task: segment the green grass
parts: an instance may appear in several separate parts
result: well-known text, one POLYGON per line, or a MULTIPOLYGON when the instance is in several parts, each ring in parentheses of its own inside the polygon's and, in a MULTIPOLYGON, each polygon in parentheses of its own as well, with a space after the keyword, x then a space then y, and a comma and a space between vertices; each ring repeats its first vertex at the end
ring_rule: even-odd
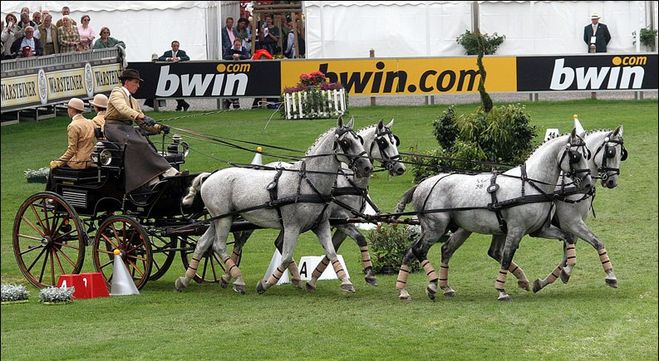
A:
MULTIPOLYGON (((265 271, 272 255, 275 230, 257 230, 246 246, 241 266, 249 291, 244 297, 214 285, 192 285, 183 293, 175 293, 172 281, 185 271, 178 257, 162 280, 147 283, 140 296, 81 300, 65 306, 45 306, 38 303, 38 290, 30 286, 30 303, 2 306, 2 357, 10 360, 111 359, 147 359, 298 360, 321 359, 365 360, 437 359, 456 360, 645 360, 657 358, 657 282, 658 278, 657 225, 657 101, 587 101, 527 103, 527 108, 542 137, 546 128, 570 129, 575 112, 587 129, 612 128, 623 123, 625 144, 631 156, 623 165, 617 190, 599 189, 595 202, 596 218, 587 222, 607 246, 619 283, 619 289, 606 288, 597 253, 584 242, 578 242, 578 264, 568 285, 558 282, 535 294, 512 288, 515 282, 509 282, 510 303, 497 303, 494 285, 498 265, 486 256, 489 237, 473 236, 451 260, 451 286, 458 291, 455 298, 430 301, 424 296, 425 278, 422 273, 413 274, 409 280, 412 303, 398 302, 394 276, 378 275, 379 287, 366 286, 360 272, 358 247, 348 239, 341 250, 358 293, 346 298, 335 281, 321 281, 314 295, 288 285, 274 287, 260 296, 253 289, 265 271)), ((42 167, 65 151, 67 118, 2 127, 2 222, 1 261, 2 283, 25 282, 15 263, 11 245, 11 231, 16 210, 28 196, 44 189, 43 184, 27 184, 22 171, 42 167)), ((336 124, 334 120, 297 121, 269 120, 271 112, 259 110, 231 112, 172 120, 168 124, 201 132, 305 150, 321 132, 336 124)), ((357 129, 380 120, 395 118, 394 131, 402 140, 401 150, 415 145, 424 150, 435 146, 431 123, 447 106, 379 107, 352 109, 357 129)), ((531 280, 546 276, 562 257, 562 247, 557 241, 525 237, 515 257, 531 280)), ((226 161, 249 163, 254 154, 187 138, 193 148, 185 168, 195 173, 227 166, 226 161)), ((372 197, 382 210, 391 210, 403 192, 412 185, 411 172, 396 178, 377 172, 370 186, 372 197)), ((302 235, 295 256, 322 254, 318 241, 310 234, 302 235)), ((438 266, 439 246, 432 247, 429 258, 438 266)), ((458 105, 456 112, 471 112, 476 105, 458 105)), ((174 117, 181 113, 154 113, 159 120, 174 117)), ((91 271, 91 258, 88 250, 85 269, 91 271)), ((264 162, 276 160, 266 156, 264 162)))

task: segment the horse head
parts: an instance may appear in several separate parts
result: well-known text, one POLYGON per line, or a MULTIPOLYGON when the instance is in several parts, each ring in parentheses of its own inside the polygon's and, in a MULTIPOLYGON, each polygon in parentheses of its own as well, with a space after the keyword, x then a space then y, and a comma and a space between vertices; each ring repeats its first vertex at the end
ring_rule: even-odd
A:
POLYGON ((335 157, 341 162, 348 164, 349 168, 353 170, 358 177, 368 177, 372 173, 373 167, 363 146, 363 139, 353 131, 353 127, 354 119, 351 119, 345 126, 341 117, 339 117, 335 131, 334 150, 335 157))
POLYGON ((564 151, 559 153, 559 166, 564 173, 573 180, 577 188, 582 189, 586 189, 592 186, 592 181, 588 164, 591 154, 587 147, 585 142, 582 137, 577 134, 576 128, 574 128, 568 138, 564 151))
POLYGON ((386 126, 381 119, 378 123, 375 130, 375 137, 370 146, 369 153, 370 158, 380 161, 383 167, 389 171, 390 175, 395 176, 401 175, 406 171, 406 167, 400 160, 400 156, 397 148, 400 144, 400 140, 396 135, 392 133, 391 129, 394 123, 393 118, 386 126))
POLYGON ((617 180, 620 173, 620 163, 628 158, 628 152, 624 146, 623 135, 623 126, 621 125, 611 132, 605 137, 593 156, 593 160, 597 168, 601 181, 602 187, 613 188, 617 187, 617 180))

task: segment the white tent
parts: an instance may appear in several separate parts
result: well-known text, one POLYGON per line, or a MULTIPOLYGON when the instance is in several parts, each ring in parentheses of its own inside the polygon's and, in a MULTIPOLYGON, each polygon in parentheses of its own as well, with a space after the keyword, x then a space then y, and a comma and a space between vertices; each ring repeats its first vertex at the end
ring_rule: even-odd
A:
POLYGON ((91 19, 90 25, 97 33, 104 25, 111 29, 111 36, 126 43, 127 61, 150 61, 153 53, 160 55, 171 48, 171 41, 178 40, 181 45, 181 49, 186 51, 192 60, 221 59, 220 33, 223 20, 226 16, 238 17, 239 13, 239 1, 120 1, 107 2, 86 1, 1 1, 2 20, 9 11, 17 15, 24 6, 30 7, 31 12, 48 9, 55 21, 61 18, 61 10, 63 6, 69 6, 72 18, 79 24, 82 15, 89 15, 91 19))

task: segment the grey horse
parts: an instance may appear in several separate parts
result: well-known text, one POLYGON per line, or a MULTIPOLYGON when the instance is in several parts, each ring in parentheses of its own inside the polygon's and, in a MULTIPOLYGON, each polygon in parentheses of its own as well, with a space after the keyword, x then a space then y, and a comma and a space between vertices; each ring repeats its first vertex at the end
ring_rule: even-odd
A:
POLYGON ((573 128, 572 133, 545 142, 520 166, 501 174, 487 173, 472 175, 449 173, 428 178, 406 192, 396 207, 395 213, 401 212, 409 202, 413 202, 422 230, 421 238, 413 244, 403 259, 396 284, 401 300, 411 299, 406 287, 410 263, 415 257, 421 262, 429 281, 426 291, 430 298, 434 299, 438 286, 447 288, 448 265, 442 264, 439 277, 427 258, 427 253, 431 245, 445 235, 447 230, 461 228, 467 231, 493 235, 504 244, 495 248, 501 248, 500 269, 495 284, 500 300, 510 300, 504 288, 507 274, 512 264, 514 254, 523 236, 537 231, 547 238, 567 238, 561 230, 548 224, 553 196, 561 171, 571 176, 579 188, 589 188, 592 182, 587 165, 585 144, 573 128))
MULTIPOLYGON (((533 291, 537 292, 560 277, 563 282, 567 282, 573 268, 576 264, 575 235, 583 239, 593 246, 598 252, 603 267, 606 274, 605 283, 611 287, 617 287, 617 280, 613 272, 613 268, 604 245, 592 231, 588 228, 584 222, 592 205, 594 189, 575 191, 571 185, 573 181, 568 177, 561 177, 561 182, 556 186, 556 191, 559 197, 555 202, 555 208, 551 223, 565 232, 565 237, 570 240, 564 243, 564 256, 562 261, 544 280, 536 279, 533 284, 533 291)), ((616 188, 621 161, 626 159, 627 155, 622 136, 624 127, 620 126, 614 130, 601 130, 585 134, 584 140, 588 149, 594 150, 593 156, 588 159, 588 168, 593 179, 599 178, 603 187, 616 188)), ((448 284, 448 264, 452 256, 472 232, 460 228, 454 232, 442 246, 441 253, 441 268, 446 270, 439 284, 445 295, 451 297, 455 292, 448 284)), ((497 261, 501 261, 502 246, 505 241, 505 235, 493 235, 488 255, 497 261)), ((518 280, 519 287, 530 291, 529 282, 522 268, 512 262, 508 269, 518 280)), ((539 236, 535 232, 531 236, 539 236)))
POLYGON ((239 268, 227 253, 226 241, 234 216, 239 215, 249 222, 261 227, 284 229, 282 262, 268 280, 262 280, 257 286, 257 292, 262 293, 276 283, 290 263, 300 233, 311 230, 317 235, 342 282, 341 287, 344 291, 354 292, 354 288, 341 267, 331 242, 331 234, 327 209, 331 190, 342 162, 347 164, 359 176, 368 176, 372 171, 372 165, 366 154, 361 140, 352 129, 353 121, 349 122, 344 126, 340 117, 336 127, 322 134, 307 151, 303 160, 294 163, 290 170, 261 170, 242 168, 226 168, 211 174, 203 183, 196 178, 184 202, 194 198, 194 193, 200 191, 202 200, 212 219, 208 230, 199 238, 189 266, 184 275, 176 280, 175 286, 178 291, 182 291, 194 277, 200 260, 211 245, 222 261, 234 281, 234 289, 240 293, 245 293, 245 284, 239 268))
MULTIPOLYGON (((364 147, 367 151, 369 159, 373 162, 377 160, 393 176, 403 175, 407 167, 400 161, 400 156, 398 152, 399 138, 391 132, 394 122, 393 118, 386 126, 382 121, 361 129, 356 132, 364 141, 364 147)), ((346 172, 340 172, 332 194, 340 204, 333 202, 329 207, 330 218, 344 219, 356 216, 350 210, 364 211, 367 200, 367 194, 370 177, 362 177, 346 172)), ((360 249, 365 281, 372 285, 377 285, 377 280, 372 270, 372 265, 366 239, 353 223, 335 225, 336 229, 332 237, 332 244, 337 251, 348 235, 354 239, 360 249)), ((307 284, 307 289, 311 291, 315 290, 315 283, 331 261, 326 255, 316 268, 311 274, 311 279, 307 284)), ((232 255, 234 262, 238 263, 242 253, 242 248, 252 231, 246 231, 236 238, 232 255)), ((293 260, 289 265, 288 269, 291 274, 291 283, 297 287, 301 286, 301 277, 296 264, 293 260)), ((226 287, 230 278, 229 274, 225 273, 220 280, 221 286, 226 287)), ((281 251, 282 241, 282 234, 281 232, 275 242, 276 247, 281 251)), ((280 166, 291 167, 289 163, 270 163, 265 166, 280 166)))

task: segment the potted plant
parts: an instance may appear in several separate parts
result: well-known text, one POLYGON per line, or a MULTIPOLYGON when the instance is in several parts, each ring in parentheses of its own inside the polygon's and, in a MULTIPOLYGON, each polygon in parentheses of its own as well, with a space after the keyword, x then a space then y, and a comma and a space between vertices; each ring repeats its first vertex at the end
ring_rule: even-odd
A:
POLYGON ((76 288, 72 287, 48 287, 41 290, 39 295, 41 303, 49 305, 54 305, 67 304, 73 302, 73 294, 76 288))
POLYGON ((641 28, 640 33, 640 40, 641 44, 651 50, 649 51, 654 51, 655 47, 655 40, 658 32, 657 29, 647 28, 641 28))
MULTIPOLYGON (((369 249, 373 266, 373 271, 377 274, 396 274, 400 268, 403 258, 411 244, 406 226, 384 224, 378 226, 375 230, 371 231, 368 236, 369 242, 369 249)), ((415 261, 410 266, 411 273, 419 270, 419 263, 415 261)))
POLYGON ((286 87, 282 96, 282 101, 285 105, 281 109, 282 116, 288 119, 300 119, 331 118, 340 116, 347 112, 347 95, 343 87, 340 83, 329 83, 324 73, 317 71, 310 73, 304 73, 300 75, 300 81, 295 87, 286 87))
POLYGON ((486 33, 472 32, 466 30, 463 34, 456 38, 456 42, 464 47, 468 55, 478 55, 482 49, 485 55, 491 55, 495 53, 498 48, 505 40, 505 35, 498 35, 496 32, 491 35, 486 33))

